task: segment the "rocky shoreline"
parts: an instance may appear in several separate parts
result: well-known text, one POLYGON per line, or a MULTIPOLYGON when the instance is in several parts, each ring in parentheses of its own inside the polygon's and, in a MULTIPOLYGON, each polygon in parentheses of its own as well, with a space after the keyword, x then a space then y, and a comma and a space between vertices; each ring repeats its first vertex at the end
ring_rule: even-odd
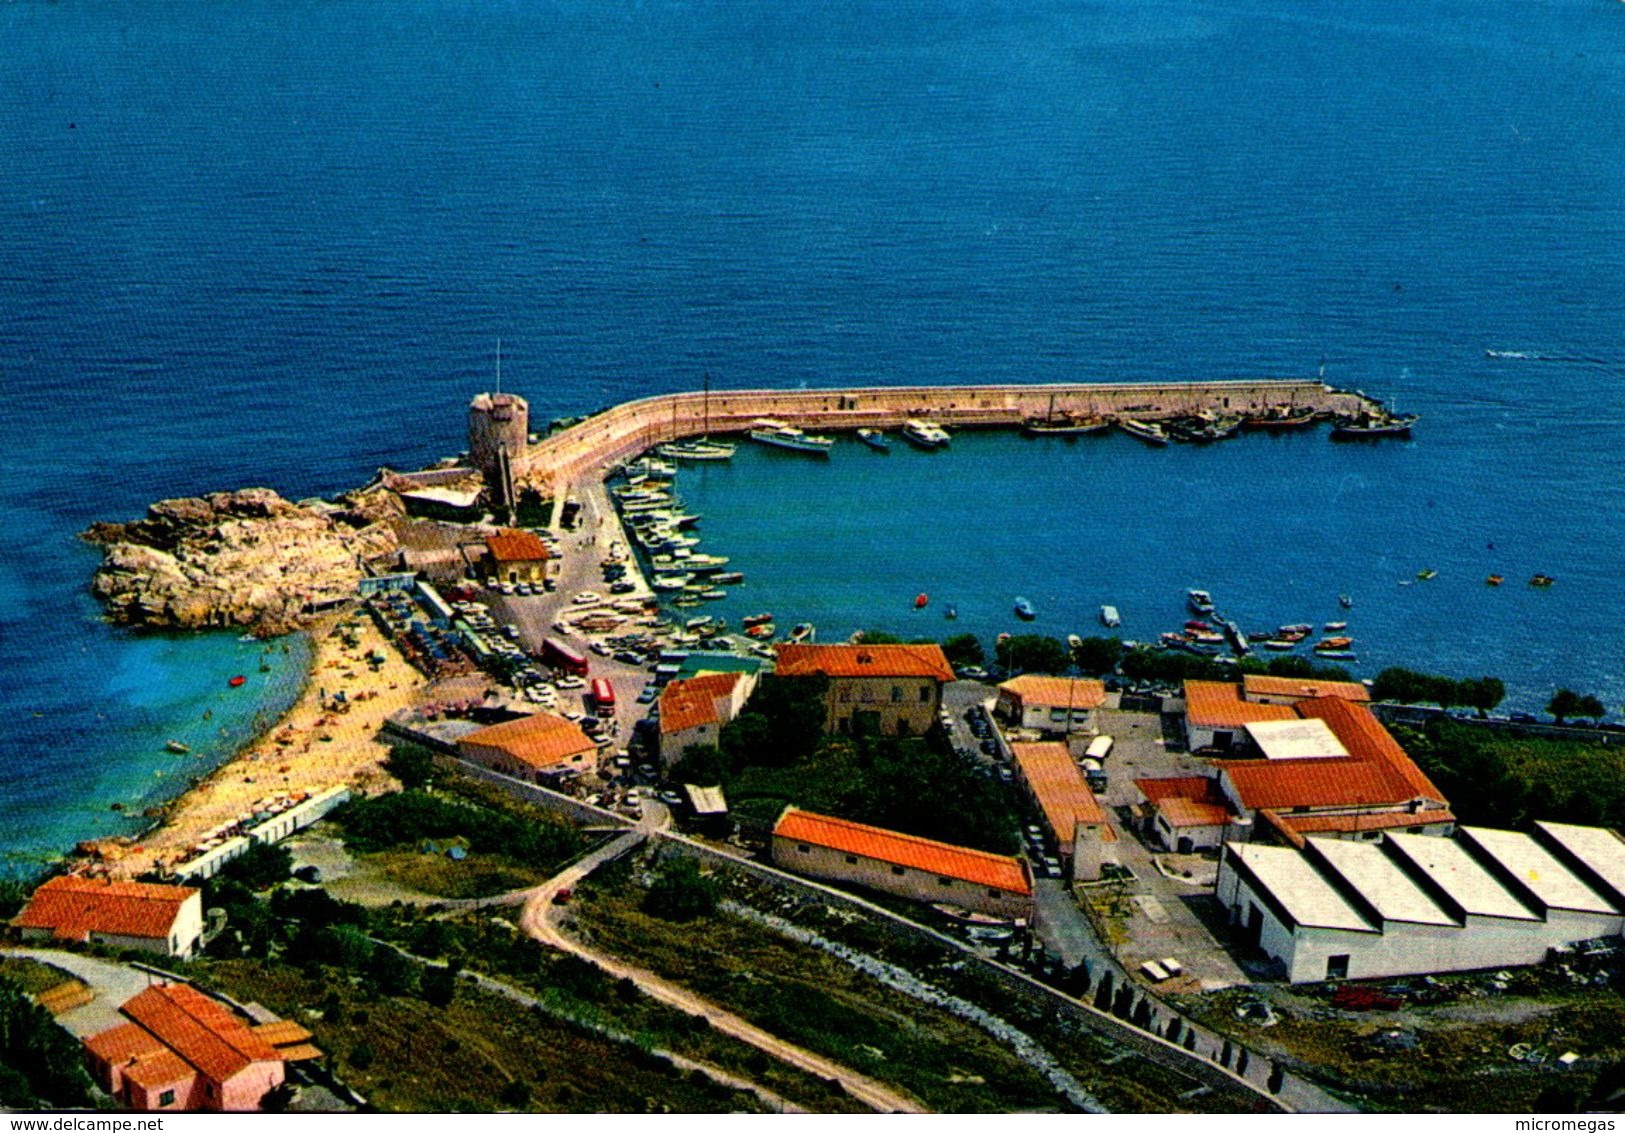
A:
POLYGON ((367 560, 388 559, 400 550, 394 523, 405 515, 398 497, 388 492, 353 493, 334 502, 311 500, 294 503, 263 487, 162 501, 151 505, 145 518, 131 523, 96 523, 82 537, 103 549, 103 560, 92 581, 92 591, 117 625, 155 628, 244 627, 268 637, 304 627, 321 610, 354 594, 367 560))

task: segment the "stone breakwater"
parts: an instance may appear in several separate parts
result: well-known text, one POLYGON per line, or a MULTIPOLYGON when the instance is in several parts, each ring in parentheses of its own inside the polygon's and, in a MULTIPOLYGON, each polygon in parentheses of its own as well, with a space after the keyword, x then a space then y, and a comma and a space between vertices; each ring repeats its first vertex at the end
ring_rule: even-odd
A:
POLYGON ((955 428, 1013 427, 1049 415, 1134 417, 1150 420, 1201 413, 1262 413, 1273 409, 1312 410, 1326 416, 1353 416, 1378 404, 1363 395, 1330 387, 1316 380, 1245 380, 1178 383, 1102 383, 1043 385, 928 386, 798 390, 711 391, 665 395, 624 403, 532 444, 513 463, 516 478, 548 495, 602 474, 603 469, 664 442, 707 432, 718 434, 743 432, 758 417, 773 417, 800 427, 829 431, 898 427, 910 417, 924 417, 955 428))
POLYGON ((303 626, 317 610, 354 594, 366 560, 394 555, 399 547, 391 521, 400 514, 397 497, 383 493, 350 496, 332 504, 320 501, 293 504, 269 489, 252 488, 155 502, 144 519, 130 523, 97 523, 83 537, 103 548, 103 558, 91 588, 115 623, 158 628, 249 627, 268 636, 303 626))

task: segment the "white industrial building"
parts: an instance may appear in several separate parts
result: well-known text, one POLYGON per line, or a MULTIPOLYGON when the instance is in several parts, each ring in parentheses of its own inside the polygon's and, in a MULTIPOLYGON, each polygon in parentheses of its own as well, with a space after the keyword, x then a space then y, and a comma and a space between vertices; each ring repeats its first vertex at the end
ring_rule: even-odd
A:
POLYGON ((1387 833, 1373 843, 1310 835, 1301 849, 1233 842, 1224 847, 1216 893, 1244 942, 1280 964, 1289 982, 1371 978, 1524 965, 1543 961, 1551 951, 1586 940, 1619 935, 1625 927, 1625 839, 1607 829, 1538 822, 1531 834, 1463 826, 1453 838, 1387 833))

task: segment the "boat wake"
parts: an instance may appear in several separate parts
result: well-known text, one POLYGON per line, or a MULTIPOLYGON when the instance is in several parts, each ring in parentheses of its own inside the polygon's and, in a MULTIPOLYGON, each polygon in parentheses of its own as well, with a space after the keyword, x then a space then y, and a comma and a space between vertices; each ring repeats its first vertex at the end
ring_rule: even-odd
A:
POLYGON ((1485 349, 1486 358, 1497 360, 1532 361, 1579 364, 1606 365, 1605 360, 1585 356, 1558 354, 1535 351, 1485 349))

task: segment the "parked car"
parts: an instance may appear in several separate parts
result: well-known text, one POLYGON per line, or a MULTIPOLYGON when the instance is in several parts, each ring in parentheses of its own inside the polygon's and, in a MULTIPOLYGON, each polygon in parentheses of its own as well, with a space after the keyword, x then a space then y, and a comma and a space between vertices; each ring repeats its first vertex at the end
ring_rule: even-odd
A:
POLYGON ((613 658, 617 661, 625 664, 641 666, 644 662, 644 658, 641 654, 628 650, 623 650, 615 653, 613 658))
POLYGON ((583 591, 578 593, 572 598, 572 602, 577 605, 585 605, 598 603, 602 601, 602 597, 597 593, 593 591, 583 591))
POLYGON ((658 695, 659 690, 654 684, 647 684, 640 692, 637 697, 637 702, 641 704, 646 704, 655 700, 658 695))
POLYGON ((630 593, 636 590, 636 586, 632 583, 627 581, 613 581, 609 587, 610 593, 618 595, 623 594, 630 593))

